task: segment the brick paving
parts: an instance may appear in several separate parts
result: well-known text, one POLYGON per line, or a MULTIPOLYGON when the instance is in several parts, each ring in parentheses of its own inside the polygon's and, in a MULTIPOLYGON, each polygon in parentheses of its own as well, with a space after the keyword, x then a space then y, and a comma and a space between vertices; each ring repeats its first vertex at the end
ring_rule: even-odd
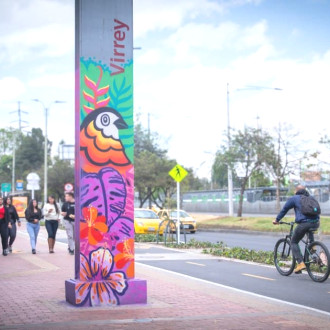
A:
POLYGON ((56 254, 49 254, 47 249, 45 228, 41 228, 40 239, 37 246, 37 255, 32 255, 24 226, 21 226, 14 248, 14 253, 6 257, 0 256, 0 281, 1 285, 0 294, 0 329, 89 329, 93 327, 109 329, 226 329, 330 329, 330 316, 306 309, 235 291, 230 289, 155 269, 141 264, 136 264, 136 277, 146 279, 148 283, 148 304, 129 306, 86 308, 77 308, 66 303, 65 298, 64 281, 73 277, 73 256, 69 255, 65 244, 57 244, 55 248, 56 254))

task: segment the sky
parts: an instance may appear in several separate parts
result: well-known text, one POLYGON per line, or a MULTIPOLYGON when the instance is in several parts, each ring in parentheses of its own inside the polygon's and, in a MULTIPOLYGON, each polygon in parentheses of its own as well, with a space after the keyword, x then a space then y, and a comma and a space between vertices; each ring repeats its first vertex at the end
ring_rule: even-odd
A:
MULTIPOLYGON (((297 137, 302 148, 309 152, 321 151, 320 159, 328 160, 327 150, 318 143, 321 136, 327 133, 329 125, 330 95, 330 0, 134 0, 134 46, 141 48, 134 51, 134 111, 144 126, 148 126, 148 113, 150 117, 150 130, 159 134, 162 144, 181 165, 193 168, 198 176, 210 179, 212 162, 220 145, 226 142, 224 134, 227 126, 227 83, 229 92, 230 127, 234 130, 241 129, 245 126, 259 127, 270 131, 279 125, 289 125, 301 134, 297 137)), ((44 128, 44 106, 49 108, 48 135, 53 144, 53 155, 57 154, 58 143, 63 139, 68 144, 74 144, 74 0, 0 0, 0 127, 18 126, 17 102, 21 101, 21 109, 28 113, 21 116, 28 124, 27 131, 34 127, 44 128), (44 105, 31 101, 36 98, 42 101, 44 105), (66 103, 53 103, 56 99, 66 103)))

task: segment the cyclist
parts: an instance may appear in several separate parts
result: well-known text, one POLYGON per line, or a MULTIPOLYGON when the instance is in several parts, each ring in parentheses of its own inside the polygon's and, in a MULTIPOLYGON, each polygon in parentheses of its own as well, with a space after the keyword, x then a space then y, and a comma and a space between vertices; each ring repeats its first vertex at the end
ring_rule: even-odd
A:
POLYGON ((298 185, 295 190, 295 195, 288 199, 284 206, 273 222, 274 225, 278 225, 280 220, 284 217, 289 210, 293 208, 295 212, 295 222, 298 224, 295 229, 292 236, 291 241, 292 253, 295 258, 297 262, 297 266, 294 270, 295 273, 301 273, 301 271, 307 267, 303 261, 303 257, 299 248, 299 242, 304 236, 308 231, 309 235, 310 242, 314 242, 314 236, 312 232, 309 232, 310 229, 317 230, 319 226, 320 222, 319 223, 320 218, 319 215, 312 217, 308 217, 301 213, 301 195, 310 196, 305 186, 298 185))

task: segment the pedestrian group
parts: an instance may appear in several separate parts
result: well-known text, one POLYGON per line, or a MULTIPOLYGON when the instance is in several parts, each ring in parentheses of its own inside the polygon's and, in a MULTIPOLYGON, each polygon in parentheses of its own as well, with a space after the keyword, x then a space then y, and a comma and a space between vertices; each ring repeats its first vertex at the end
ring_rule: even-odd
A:
MULTIPOLYGON (((26 226, 30 241, 32 254, 37 254, 37 240, 40 227, 40 221, 43 217, 45 221, 45 225, 48 235, 48 241, 49 253, 55 253, 54 248, 56 239, 56 235, 61 216, 63 217, 64 225, 66 230, 68 241, 68 250, 70 254, 74 255, 75 241, 74 223, 75 215, 75 205, 74 194, 68 191, 65 195, 65 201, 63 204, 61 210, 53 195, 48 197, 47 201, 42 210, 38 207, 38 201, 35 199, 30 200, 29 204, 25 211, 26 226)), ((3 255, 4 257, 13 252, 13 244, 15 240, 17 231, 17 225, 21 227, 21 222, 16 209, 12 202, 12 198, 8 197, 4 198, 0 196, 0 232, 3 255)))

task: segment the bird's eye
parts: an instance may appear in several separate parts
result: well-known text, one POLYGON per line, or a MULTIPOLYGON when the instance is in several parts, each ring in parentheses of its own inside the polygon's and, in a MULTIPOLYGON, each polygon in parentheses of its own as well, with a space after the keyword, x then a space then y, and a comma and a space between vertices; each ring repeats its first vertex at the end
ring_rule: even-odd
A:
POLYGON ((110 123, 110 119, 109 115, 105 114, 104 113, 101 117, 101 124, 104 126, 108 126, 110 123))

